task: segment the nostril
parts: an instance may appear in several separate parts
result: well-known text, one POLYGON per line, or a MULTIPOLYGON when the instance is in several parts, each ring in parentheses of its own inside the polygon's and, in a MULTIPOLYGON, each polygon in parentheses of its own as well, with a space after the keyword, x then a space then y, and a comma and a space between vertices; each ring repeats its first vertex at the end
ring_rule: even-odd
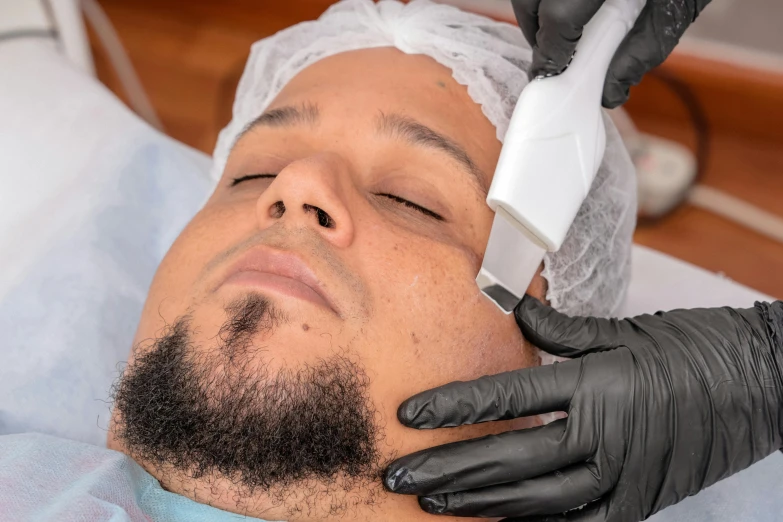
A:
POLYGON ((324 211, 318 208, 317 212, 318 220, 320 225, 326 228, 334 228, 334 222, 332 218, 324 211))
POLYGON ((303 208, 305 212, 309 212, 314 211, 317 217, 319 225, 325 228, 334 228, 335 222, 328 213, 321 209, 317 207, 308 204, 304 204, 303 208))
POLYGON ((276 201, 271 207, 269 213, 271 218, 278 219, 283 216, 286 210, 285 204, 281 201, 276 201))

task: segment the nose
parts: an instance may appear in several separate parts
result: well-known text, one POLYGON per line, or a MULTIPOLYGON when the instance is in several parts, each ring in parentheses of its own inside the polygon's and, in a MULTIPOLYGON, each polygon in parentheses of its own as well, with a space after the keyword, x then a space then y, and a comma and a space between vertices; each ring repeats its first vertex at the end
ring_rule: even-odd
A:
POLYGON ((350 184, 349 176, 337 158, 333 158, 328 155, 321 155, 292 162, 279 172, 275 179, 260 196, 256 204, 256 213, 259 226, 262 230, 284 220, 290 226, 309 227, 315 230, 325 239, 337 247, 346 248, 352 243, 354 236, 354 225, 348 203, 350 184))

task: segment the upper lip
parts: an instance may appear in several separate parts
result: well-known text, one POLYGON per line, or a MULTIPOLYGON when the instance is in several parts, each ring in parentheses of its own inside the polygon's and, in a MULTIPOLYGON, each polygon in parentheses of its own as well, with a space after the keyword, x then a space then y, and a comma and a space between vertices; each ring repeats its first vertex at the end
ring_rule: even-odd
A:
POLYGON ((292 279, 300 282, 309 287, 323 299, 333 311, 339 315, 338 309, 311 268, 301 259, 292 253, 267 247, 256 247, 251 249, 243 255, 234 263, 224 277, 223 281, 240 272, 247 271, 254 271, 272 274, 292 279))

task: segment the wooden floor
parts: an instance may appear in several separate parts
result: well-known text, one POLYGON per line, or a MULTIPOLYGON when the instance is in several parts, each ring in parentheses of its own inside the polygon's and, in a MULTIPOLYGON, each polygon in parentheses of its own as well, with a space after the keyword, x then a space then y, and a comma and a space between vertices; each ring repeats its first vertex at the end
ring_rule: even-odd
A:
MULTIPOLYGON (((188 3, 177 0, 99 0, 116 28, 169 135, 210 154, 218 132, 229 121, 234 92, 251 44, 261 38, 300 21, 317 17, 330 2, 326 0, 222 0, 194 0, 188 3)), ((702 210, 686 205, 663 220, 653 224, 640 225, 635 236, 637 242, 670 254, 777 297, 783 297, 783 245, 702 210)), ((783 149, 779 143, 747 138, 729 133, 714 135, 712 151, 703 183, 728 191, 783 217, 783 149)), ((635 119, 639 128, 690 144, 689 131, 676 124, 648 116, 635 119)), ((98 77, 120 96, 124 96, 103 52, 94 46, 98 77)))

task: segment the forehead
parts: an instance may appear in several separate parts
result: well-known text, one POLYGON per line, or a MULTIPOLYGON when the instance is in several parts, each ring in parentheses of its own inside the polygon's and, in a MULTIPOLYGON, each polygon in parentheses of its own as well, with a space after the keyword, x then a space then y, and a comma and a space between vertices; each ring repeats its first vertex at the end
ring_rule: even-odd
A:
POLYGON ((309 66, 296 75, 282 90, 267 109, 310 103, 317 103, 323 122, 335 133, 335 139, 341 136, 350 139, 350 130, 356 122, 376 120, 379 113, 392 113, 408 116, 449 137, 466 149, 481 170, 492 176, 500 150, 494 127, 484 115, 480 106, 471 99, 466 88, 454 80, 449 69, 427 56, 406 54, 394 48, 377 48, 345 52, 321 60, 309 66))

